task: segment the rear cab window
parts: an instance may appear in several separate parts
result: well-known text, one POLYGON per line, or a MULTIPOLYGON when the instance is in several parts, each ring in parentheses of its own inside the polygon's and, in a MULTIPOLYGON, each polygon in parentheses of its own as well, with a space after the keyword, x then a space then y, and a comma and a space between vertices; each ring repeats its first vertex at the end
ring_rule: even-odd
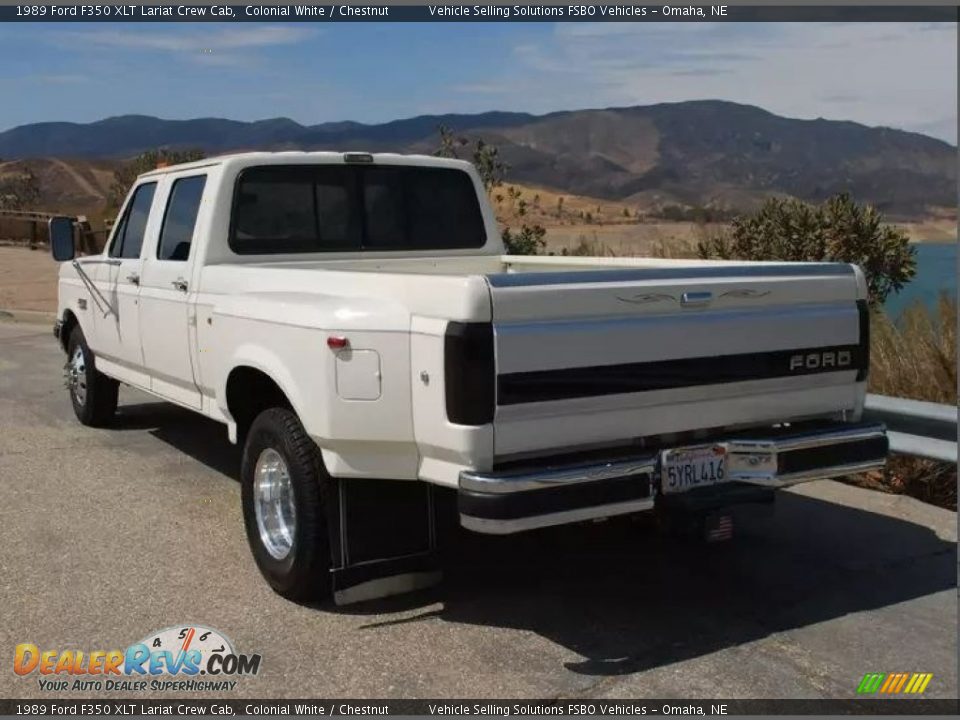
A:
POLYGON ((484 247, 486 232, 474 184, 467 173, 456 168, 379 165, 330 165, 255 166, 241 171, 235 187, 229 246, 237 254, 311 253, 357 251, 449 250, 484 247))
POLYGON ((132 259, 139 258, 156 188, 156 181, 139 185, 135 190, 117 226, 113 236, 109 252, 110 258, 132 259))

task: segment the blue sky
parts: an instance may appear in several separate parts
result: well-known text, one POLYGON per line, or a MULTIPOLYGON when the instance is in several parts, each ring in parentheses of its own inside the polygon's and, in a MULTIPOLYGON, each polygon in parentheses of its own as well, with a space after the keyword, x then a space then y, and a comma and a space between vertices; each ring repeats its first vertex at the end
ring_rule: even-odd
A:
POLYGON ((789 117, 845 119, 918 131, 956 142, 957 38, 956 24, 724 23, 440 23, 270 24, 239 23, 49 24, 0 25, 0 89, 9 101, 0 105, 0 130, 31 122, 58 120, 87 122, 113 115, 137 113, 173 119, 210 116, 247 120, 285 116, 305 124, 339 120, 376 122, 428 113, 477 112, 494 109, 534 112, 712 98, 750 103, 789 117))

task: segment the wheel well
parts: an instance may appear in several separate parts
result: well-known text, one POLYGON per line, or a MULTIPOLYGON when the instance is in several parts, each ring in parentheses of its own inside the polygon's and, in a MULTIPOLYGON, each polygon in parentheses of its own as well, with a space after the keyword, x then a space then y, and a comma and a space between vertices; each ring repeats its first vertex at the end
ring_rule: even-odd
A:
POLYGON ((241 443, 254 419, 264 410, 274 407, 283 407, 293 410, 292 405, 282 389, 265 373, 252 367, 242 366, 233 369, 229 374, 226 386, 227 407, 237 426, 237 440, 241 443))
POLYGON ((63 316, 63 320, 60 331, 59 342, 65 353, 67 351, 70 337, 73 330, 78 324, 78 320, 72 311, 66 310, 63 316))

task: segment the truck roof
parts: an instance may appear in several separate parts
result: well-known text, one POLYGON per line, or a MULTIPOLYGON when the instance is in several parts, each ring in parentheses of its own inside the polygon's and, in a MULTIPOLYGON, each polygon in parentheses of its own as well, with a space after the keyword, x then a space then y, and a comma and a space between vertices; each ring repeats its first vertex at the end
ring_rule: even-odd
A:
POLYGON ((160 176, 170 173, 177 173, 187 170, 215 166, 283 165, 284 164, 370 164, 371 160, 359 160, 355 158, 371 158, 373 164, 408 165, 467 168, 472 167, 471 163, 463 160, 416 154, 380 153, 370 153, 362 151, 313 151, 280 151, 276 152, 246 152, 220 155, 196 161, 160 167, 142 174, 140 178, 160 176))

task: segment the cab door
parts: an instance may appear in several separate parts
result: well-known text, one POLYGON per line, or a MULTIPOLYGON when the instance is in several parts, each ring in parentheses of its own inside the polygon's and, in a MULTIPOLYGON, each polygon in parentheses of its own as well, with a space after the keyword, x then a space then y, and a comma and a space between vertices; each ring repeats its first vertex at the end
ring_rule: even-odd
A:
POLYGON ((195 253, 194 236, 206 182, 206 174, 196 174, 171 178, 161 201, 165 203, 157 241, 144 254, 140 287, 140 328, 145 368, 150 378, 150 388, 154 393, 196 410, 201 408, 201 393, 196 383, 190 343, 191 323, 195 323, 195 309, 191 300, 191 270, 195 253))
POLYGON ((145 238, 156 224, 153 208, 157 182, 144 182, 133 189, 111 239, 107 254, 110 262, 98 265, 95 283, 110 307, 96 314, 94 324, 94 337, 88 340, 97 356, 98 367, 119 380, 141 387, 148 387, 148 377, 144 371, 142 350, 140 340, 140 315, 138 306, 142 266, 141 253, 145 238))

